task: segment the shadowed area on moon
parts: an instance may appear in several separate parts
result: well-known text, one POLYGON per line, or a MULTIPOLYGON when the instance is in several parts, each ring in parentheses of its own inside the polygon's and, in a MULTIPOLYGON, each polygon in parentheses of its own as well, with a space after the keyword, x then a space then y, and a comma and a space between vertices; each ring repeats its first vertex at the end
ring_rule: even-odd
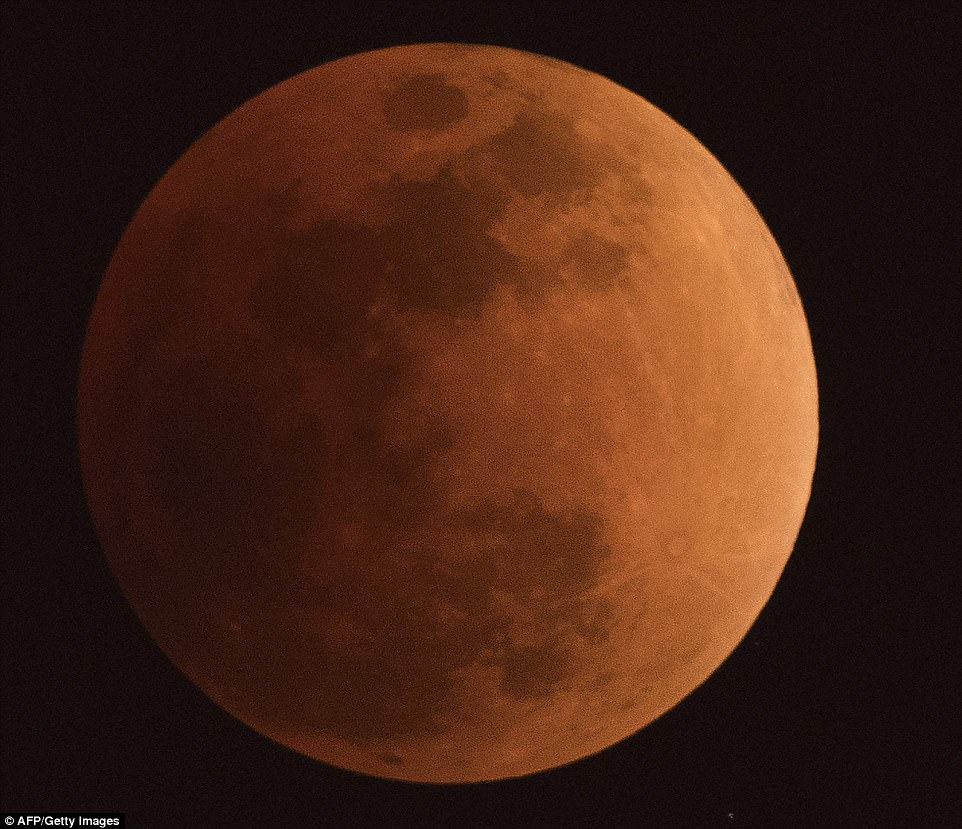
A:
MULTIPOLYGON (((163 384, 148 414, 159 452, 148 476, 149 490, 166 503, 181 535, 184 555, 176 557, 167 582, 176 585, 175 608, 208 601, 210 617, 196 620, 197 632, 215 630, 224 606, 234 606, 239 628, 210 641, 202 671, 219 687, 245 689, 251 717, 276 727, 329 733, 355 743, 443 732, 455 673, 475 663, 501 668, 501 692, 519 701, 545 698, 581 670, 571 657, 583 645, 601 642, 610 610, 605 600, 585 596, 606 564, 602 517, 587 508, 551 512, 530 492, 520 490, 453 512, 432 470, 453 440, 446 423, 431 423, 412 445, 400 447, 386 440, 381 426, 385 407, 418 377, 418 357, 395 340, 370 310, 386 294, 404 311, 472 316, 500 285, 509 287, 528 305, 562 284, 558 274, 508 252, 487 230, 510 199, 510 191, 482 177, 465 184, 448 163, 428 182, 393 180, 369 195, 384 206, 390 222, 379 229, 344 220, 324 220, 297 234, 282 234, 297 200, 296 186, 274 203, 271 265, 256 283, 248 308, 271 340, 215 349, 168 366, 155 361, 163 384), (293 429, 279 429, 270 419, 285 389, 298 386, 298 375, 277 356, 303 348, 331 363, 343 380, 337 437, 318 441, 329 429, 308 415, 293 429), (402 559, 396 549, 418 526, 440 522, 451 545, 471 550, 469 557, 422 545, 402 559), (293 618, 343 632, 344 642, 306 635, 279 647, 274 634, 293 618), (526 607, 542 626, 534 644, 511 643, 512 601, 526 607), (317 559, 312 582, 306 583, 299 550, 306 539, 317 559), (358 554, 347 527, 364 532, 364 562, 353 560, 358 554)), ((560 201, 600 181, 588 148, 562 119, 525 113, 487 148, 511 184, 529 196, 547 192, 560 201), (532 168, 523 161, 533 145, 543 149, 545 163, 532 168)), ((433 75, 406 80, 385 99, 390 122, 400 128, 441 127, 464 115, 464 97, 433 75)), ((624 248, 585 233, 565 251, 577 289, 607 289, 627 262, 624 248)), ((218 242, 204 235, 216 219, 187 213, 154 282, 163 288, 156 304, 170 309, 172 286, 194 269, 183 258, 218 242)), ((392 753, 385 762, 398 766, 404 759, 392 753)))
POLYGON ((802 312, 773 240, 755 245, 756 225, 745 220, 753 266, 732 265, 719 220, 702 218, 715 180, 706 171, 686 190, 673 176, 674 155, 651 155, 672 172, 642 170, 633 144, 648 128, 687 142, 645 110, 617 130, 604 119, 625 109, 621 89, 602 107, 598 83, 559 61, 482 49, 476 66, 474 48, 444 44, 393 64, 382 52, 343 124, 327 129, 341 76, 308 73, 266 107, 239 112, 196 144, 136 218, 116 256, 91 326, 79 416, 85 483, 111 566, 141 619, 169 656, 220 705, 267 735, 347 768, 415 780, 481 780, 525 773, 574 759, 626 735, 680 699, 728 653, 767 590, 781 543, 764 512, 784 491, 774 449, 762 471, 738 469, 731 460, 783 427, 782 394, 768 393, 798 365, 783 357, 782 325, 759 298, 802 312), (579 78, 577 118, 565 94, 543 91, 539 72, 579 78), (756 577, 742 550, 775 545, 756 577), (754 284, 757 267, 780 269, 776 284, 754 284), (741 509, 743 529, 710 522, 741 509), (724 339, 749 324, 758 328, 730 348, 724 339), (732 608, 730 592, 744 586, 747 611, 732 608), (675 222, 692 222, 692 234, 676 239, 675 222), (736 419, 762 400, 758 421, 736 419), (761 423, 757 443, 737 431, 761 423), (355 188, 339 189, 341 177, 362 176, 355 188), (716 492, 731 476, 742 491, 716 492), (731 417, 703 410, 721 401, 731 417))

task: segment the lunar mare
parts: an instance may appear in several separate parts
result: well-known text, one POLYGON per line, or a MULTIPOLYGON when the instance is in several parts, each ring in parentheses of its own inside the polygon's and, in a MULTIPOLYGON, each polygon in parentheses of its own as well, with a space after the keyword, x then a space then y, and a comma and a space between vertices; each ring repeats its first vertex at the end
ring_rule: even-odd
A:
POLYGON ((414 781, 467 782, 528 774, 584 757, 636 732, 702 683, 740 641, 769 597, 793 547, 809 495, 817 441, 816 376, 806 321, 791 275, 763 220, 716 159, 667 115, 613 82, 560 61, 502 48, 437 44, 399 47, 334 61, 283 82, 243 105, 196 142, 157 184, 128 227, 110 263, 90 321, 81 368, 78 422, 83 477, 94 521, 113 572, 140 620, 171 660, 218 705, 263 734, 314 758, 363 773, 414 781))

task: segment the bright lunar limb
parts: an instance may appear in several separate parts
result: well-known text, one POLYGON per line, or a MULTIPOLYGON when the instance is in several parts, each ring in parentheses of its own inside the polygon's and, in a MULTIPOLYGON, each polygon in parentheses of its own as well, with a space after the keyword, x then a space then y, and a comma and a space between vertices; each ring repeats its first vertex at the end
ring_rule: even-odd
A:
POLYGON ((713 156, 667 115, 614 82, 563 62, 504 48, 437 44, 390 48, 326 64, 281 83, 245 104, 202 137, 164 176, 136 214, 113 256, 91 319, 81 369, 78 424, 84 482, 96 528, 119 584, 144 625, 171 660, 218 705, 263 734, 314 758, 363 773, 415 781, 464 782, 527 774, 585 757, 637 731, 700 685, 740 641, 769 597, 791 551, 809 496, 817 443, 816 375, 805 316, 779 248, 746 196, 713 156))

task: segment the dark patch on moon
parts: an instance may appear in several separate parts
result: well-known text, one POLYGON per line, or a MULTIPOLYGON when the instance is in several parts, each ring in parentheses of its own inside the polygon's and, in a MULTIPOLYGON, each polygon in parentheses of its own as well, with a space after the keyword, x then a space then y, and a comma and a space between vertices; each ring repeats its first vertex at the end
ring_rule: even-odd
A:
POLYGON ((194 280, 199 278, 206 264, 205 259, 211 248, 211 228, 218 226, 215 218, 202 208, 191 207, 178 210, 177 220, 168 243, 151 263, 151 267, 143 276, 143 282, 148 288, 148 295, 131 333, 128 344, 132 348, 141 348, 162 343, 167 339, 176 321, 181 318, 183 308, 192 296, 194 280))
POLYGON ((394 180, 383 195, 392 215, 391 224, 378 235, 385 262, 390 263, 389 279, 403 307, 458 314, 483 304, 499 285, 512 285, 523 299, 544 291, 543 274, 507 251, 487 230, 506 205, 507 196, 482 178, 465 185, 453 172, 450 166, 444 166, 430 182, 409 182, 394 180))
POLYGON ((603 181, 606 167, 592 153, 592 146, 579 135, 570 120, 549 111, 533 108, 520 113, 511 125, 492 139, 488 148, 500 165, 502 172, 513 187, 526 196, 533 196, 548 193, 560 198, 570 197, 574 192, 599 185, 603 181))
POLYGON ((503 514, 502 508, 486 504, 470 514, 452 514, 441 502, 430 507, 447 522, 452 545, 463 547, 467 538, 499 536, 465 563, 427 545, 404 557, 394 551, 402 534, 368 515, 374 535, 360 560, 352 559, 350 550, 332 548, 324 581, 296 594, 285 604, 274 590, 249 602, 243 645, 233 650, 232 659, 213 658, 207 669, 221 675, 225 684, 244 687, 258 721, 308 734, 327 734, 372 748, 405 736, 431 737, 447 730, 457 671, 477 662, 501 669, 503 693, 518 700, 539 700, 577 679, 580 665, 570 656, 585 644, 572 621, 580 607, 602 601, 585 596, 604 566, 608 552, 599 537, 601 522, 597 515, 581 510, 553 513, 529 493, 518 492, 515 500, 532 511, 535 528, 510 518, 497 532, 483 523, 482 516, 503 514), (349 643, 332 643, 315 634, 289 640, 285 648, 278 648, 275 635, 303 618, 342 620, 354 635, 349 643), (534 645, 510 645, 511 611, 502 604, 504 594, 531 610, 545 632, 544 641, 534 645), (548 558, 540 560, 545 542, 548 558))
POLYGON ((289 236, 285 245, 278 246, 273 269, 259 280, 250 298, 253 316, 265 324, 276 339, 288 345, 309 348, 319 353, 332 356, 355 350, 362 332, 365 317, 378 289, 378 274, 386 270, 383 253, 375 244, 372 232, 363 226, 326 220, 315 225, 307 232, 289 236))
POLYGON ((387 122, 392 128, 403 131, 416 129, 441 130, 449 127, 466 116, 470 112, 467 97, 461 89, 446 82, 441 74, 419 74, 404 80, 385 96, 383 107, 387 122))
POLYGON ((503 674, 501 688, 507 695, 516 699, 537 699, 549 696, 568 675, 570 669, 571 655, 565 653, 558 641, 554 639, 540 645, 517 647, 506 652, 502 658, 503 674))
POLYGON ((418 383, 418 367, 412 354, 386 330, 381 319, 369 309, 396 268, 392 268, 382 240, 375 232, 360 225, 333 221, 319 223, 308 231, 290 238, 275 262, 275 269, 265 274, 249 297, 252 316, 264 323, 270 336, 284 346, 308 349, 330 361, 340 382, 332 392, 340 428, 327 449, 325 478, 334 482, 324 494, 327 506, 341 513, 345 521, 360 520, 354 513, 379 515, 381 520, 403 523, 419 513, 419 506, 436 501, 440 497, 430 471, 434 461, 451 447, 451 435, 446 424, 433 422, 419 432, 418 439, 402 447, 390 443, 382 432, 384 407, 405 388, 418 383))
POLYGON ((586 230, 569 243, 566 252, 567 263, 575 270, 575 284, 592 287, 597 290, 609 290, 618 284, 623 284, 629 261, 629 251, 624 246, 609 240, 595 233, 586 230))
POLYGON ((510 75, 502 70, 493 70, 493 71, 485 73, 480 76, 484 81, 486 81, 496 88, 504 90, 517 90, 517 83, 510 75))
POLYGON ((546 509, 539 498, 526 490, 518 489, 506 501, 487 500, 463 514, 462 520, 471 531, 490 539, 487 555, 510 562, 510 569, 500 574, 504 589, 529 599, 536 590, 557 597, 567 597, 589 587, 598 575, 600 563, 608 556, 602 540, 603 523, 599 514, 585 509, 574 510, 560 513, 546 509))
POLYGON ((320 424, 309 416, 291 430, 280 430, 271 423, 271 409, 285 396, 282 387, 297 382, 290 372, 270 361, 254 347, 245 353, 224 349, 205 356, 191 356, 170 366, 146 411, 157 454, 147 477, 148 491, 165 502, 171 515, 196 552, 197 577, 208 570, 233 578, 245 569, 270 571, 268 549, 291 543, 311 513, 317 490, 317 474, 325 459, 316 442, 320 424), (266 552, 261 556, 247 554, 251 550, 266 552))
POLYGON ((508 252, 487 230, 506 205, 507 196, 482 178, 467 185, 447 165, 429 182, 394 180, 370 195, 381 203, 392 218, 387 226, 376 230, 344 219, 321 222, 303 233, 290 237, 277 256, 276 270, 263 276, 251 297, 253 312, 282 340, 327 353, 341 341, 350 349, 358 339, 338 332, 361 325, 371 303, 386 289, 402 309, 442 312, 455 315, 475 312, 500 285, 513 286, 522 302, 536 302, 550 287, 560 284, 557 276, 508 252))
POLYGON ((611 610, 603 600, 586 601, 583 594, 596 583, 610 553, 603 541, 603 523, 599 514, 583 509, 561 512, 546 510, 538 498, 523 490, 517 490, 508 502, 485 502, 464 515, 463 520, 472 531, 488 541, 481 555, 502 565, 494 580, 496 589, 514 597, 528 609, 535 608, 537 618, 544 620, 545 639, 538 645, 512 646, 506 642, 490 662, 503 668, 502 691, 518 699, 535 699, 548 696, 571 675, 571 647, 590 642, 596 645, 607 631, 584 623, 584 619, 602 620, 611 610))
POLYGON ((385 763, 389 765, 398 766, 403 765, 404 761, 402 757, 392 753, 384 753, 380 755, 380 759, 385 763))
MULTIPOLYGON (((476 313, 499 286, 512 287, 522 305, 536 306, 548 292, 563 284, 558 271, 511 253, 487 231, 508 204, 508 194, 482 176, 465 181, 447 164, 428 182, 393 180, 369 195, 383 206, 391 219, 385 227, 375 229, 343 219, 320 222, 302 234, 291 237, 278 255, 276 272, 263 276, 252 297, 255 316, 267 322, 279 338, 324 352, 335 346, 340 327, 360 325, 371 303, 386 289, 401 308, 459 315, 476 313)), ((621 246, 586 231, 567 248, 565 259, 573 265, 570 287, 586 290, 609 290, 627 264, 627 251, 621 246)), ((348 346, 357 341, 348 337, 348 346)))

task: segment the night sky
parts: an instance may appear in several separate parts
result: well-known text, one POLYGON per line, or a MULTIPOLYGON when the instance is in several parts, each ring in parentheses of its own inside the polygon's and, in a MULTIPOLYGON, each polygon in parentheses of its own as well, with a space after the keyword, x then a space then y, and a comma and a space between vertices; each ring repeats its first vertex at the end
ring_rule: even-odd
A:
POLYGON ((844 7, 826 16, 763 3, 749 13, 680 9, 599 11, 592 5, 490 10, 487 3, 367 7, 357 3, 283 7, 206 4, 189 13, 133 4, 32 4, 3 6, 3 481, 2 706, 0 806, 3 810, 127 812, 129 826, 534 827, 708 827, 945 826, 962 824, 958 698, 960 502, 959 351, 959 14, 934 4, 844 7), (781 245, 807 311, 819 377, 821 436, 812 497, 797 545, 774 596, 740 647, 701 688, 642 732, 594 757, 532 778, 469 786, 416 785, 367 778, 320 764, 261 737, 216 707, 169 663, 138 623, 109 574, 85 507, 73 430, 76 381, 84 330, 103 273, 127 222, 157 180, 200 134, 264 88, 320 63, 374 48, 425 41, 460 41, 510 46, 563 59, 611 78, 662 108, 711 150, 747 192, 781 245))

